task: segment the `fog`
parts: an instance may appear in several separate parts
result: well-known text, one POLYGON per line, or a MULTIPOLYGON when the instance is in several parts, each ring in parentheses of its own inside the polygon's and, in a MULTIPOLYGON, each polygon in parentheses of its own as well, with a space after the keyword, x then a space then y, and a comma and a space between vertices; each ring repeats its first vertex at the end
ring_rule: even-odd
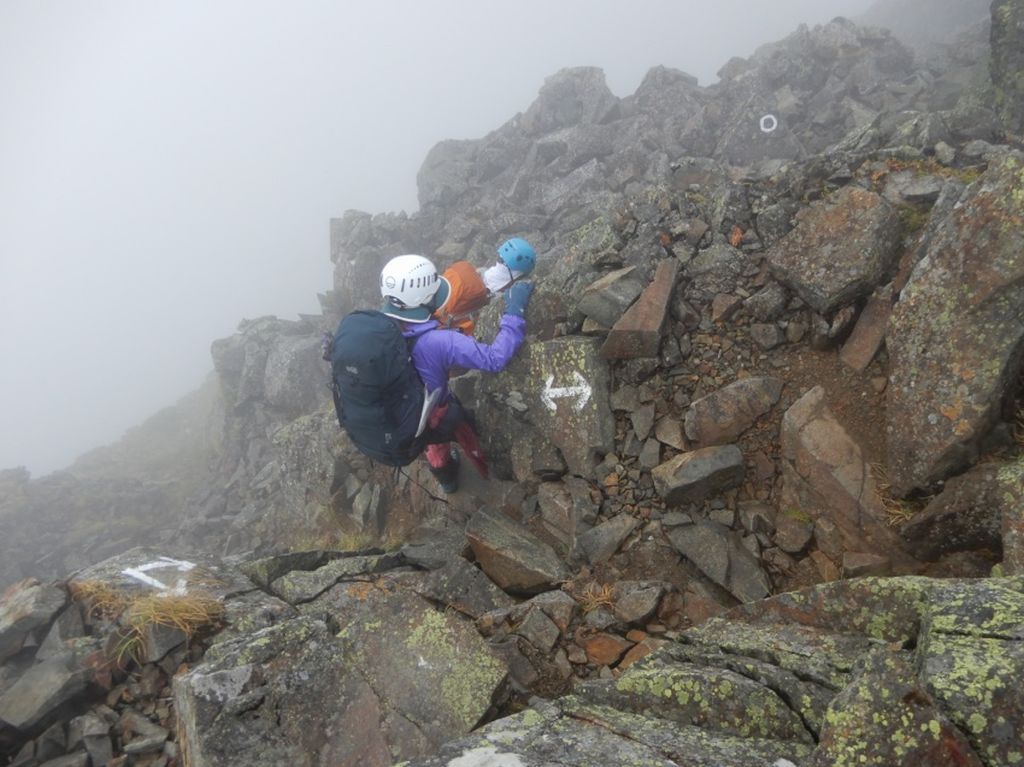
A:
POLYGON ((870 0, 636 0, 628 3, 588 0, 492 2, 398 1, 368 5, 321 1, 2 0, 0 12, 0 467, 25 465, 36 475, 65 466, 87 449, 115 440, 129 427, 198 386, 210 368, 209 342, 231 333, 242 318, 319 312, 315 294, 331 287, 327 221, 352 207, 374 212, 416 209, 415 175, 430 146, 444 138, 478 138, 529 106, 546 77, 564 66, 600 65, 617 96, 631 93, 651 66, 661 64, 688 71, 708 85, 727 59, 789 34, 800 22, 817 23, 863 11, 870 0))

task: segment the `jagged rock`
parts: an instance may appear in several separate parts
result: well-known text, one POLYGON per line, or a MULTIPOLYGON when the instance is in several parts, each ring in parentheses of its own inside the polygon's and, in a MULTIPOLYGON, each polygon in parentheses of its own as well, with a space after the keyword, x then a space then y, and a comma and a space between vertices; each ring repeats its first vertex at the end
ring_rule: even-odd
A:
POLYGON ((538 489, 538 505, 540 513, 540 522, 546 532, 550 534, 570 554, 575 550, 577 536, 584 526, 596 516, 596 508, 590 497, 589 487, 583 481, 576 478, 570 478, 565 482, 543 482, 538 489))
POLYGON ((626 539, 636 528, 640 523, 638 519, 626 513, 621 513, 578 536, 579 549, 584 553, 588 561, 594 564, 606 561, 614 555, 626 539))
POLYGON ((876 483, 858 445, 853 441, 832 414, 826 402, 824 389, 817 385, 789 408, 783 417, 780 440, 782 449, 784 486, 779 508, 808 515, 816 524, 821 518, 835 524, 841 533, 841 545, 845 550, 876 553, 892 557, 895 563, 908 560, 899 541, 886 524, 886 513, 879 496, 876 483))
POLYGON ((775 533, 772 540, 778 547, 787 553, 796 554, 803 551, 811 541, 814 534, 814 523, 810 516, 796 508, 785 508, 775 516, 775 533))
POLYGON ((678 419, 670 416, 664 416, 657 421, 655 425, 655 437, 661 443, 682 451, 687 449, 687 444, 685 440, 683 432, 684 426, 678 419))
POLYGON ((510 607, 515 601, 494 584, 484 573, 459 556, 440 568, 432 571, 424 577, 409 581, 410 588, 425 598, 449 608, 454 609, 472 618, 477 618, 490 611, 510 607))
POLYGON ((489 509, 482 509, 470 519, 466 529, 466 534, 475 556, 483 571, 501 588, 514 593, 535 593, 553 588, 569 576, 565 565, 552 548, 538 539, 524 527, 500 512, 489 509))
POLYGON ((639 277, 636 267, 626 267, 603 276, 584 290, 577 305, 577 309, 591 319, 610 329, 642 293, 644 289, 644 283, 639 277))
POLYGON ((991 61, 990 68, 997 107, 1007 132, 1018 135, 1024 134, 1024 82, 1020 76, 1024 68, 1024 57, 1021 52, 1024 48, 1024 9, 1017 0, 995 0, 991 7, 991 61))
POLYGON ((756 557, 747 550, 727 527, 711 521, 699 521, 695 524, 674 528, 669 534, 669 539, 675 548, 696 566, 710 579, 727 590, 743 603, 764 598, 770 591, 770 585, 756 557))
POLYGON ((868 576, 886 576, 891 574, 891 561, 886 557, 868 553, 846 552, 843 557, 842 564, 842 577, 849 578, 868 576))
POLYGON ((655 468, 651 473, 658 494, 669 506, 687 503, 697 503, 714 494, 742 484, 745 469, 742 454, 735 444, 705 448, 679 455, 655 468))
POLYGON ((625 624, 641 623, 648 619, 657 609, 666 588, 666 584, 656 582, 620 581, 614 585, 612 594, 613 612, 616 617, 625 624))
POLYGON ((181 744, 193 765, 239 765, 253 762, 303 764, 314 754, 337 765, 383 765, 433 752, 443 740, 458 732, 468 733, 489 706, 506 673, 470 624, 451 614, 441 614, 414 595, 398 592, 385 599, 369 593, 351 603, 351 610, 335 618, 344 624, 336 638, 322 621, 307 617, 294 619, 211 650, 201 664, 175 680, 174 689, 181 744), (264 719, 250 713, 261 710, 275 712, 277 726, 267 727, 264 719))
POLYGON ((293 606, 262 591, 256 591, 233 596, 227 599, 224 604, 223 627, 210 641, 214 643, 230 640, 259 630, 297 616, 298 612, 293 606))
POLYGON ((918 642, 917 663, 924 687, 968 739, 984 764, 1011 764, 1020 752, 1015 723, 1024 721, 1024 695, 1016 681, 1024 670, 1024 654, 1019 627, 1024 617, 1024 595, 1000 581, 972 588, 964 582, 953 582, 936 588, 926 615, 924 635, 918 642))
POLYGON ((275 594, 291 604, 299 604, 311 601, 340 581, 386 571, 400 564, 402 560, 398 555, 376 554, 376 555, 348 557, 334 560, 312 571, 294 571, 277 579, 270 584, 270 590, 275 594))
POLYGON ((879 195, 856 187, 846 187, 830 197, 826 202, 815 204, 798 214, 798 226, 767 253, 774 277, 793 290, 818 313, 829 316, 838 309, 867 295, 889 275, 899 254, 899 219, 895 210, 879 195))
POLYGON ((1006 482, 1012 466, 990 462, 977 465, 964 474, 947 480, 941 493, 928 503, 926 507, 903 526, 901 531, 911 551, 920 558, 932 560, 950 552, 983 549, 999 552, 1002 548, 1002 520, 1013 514, 1017 500, 1012 482, 1006 482))
POLYGON ((273 581, 293 571, 309 571, 317 569, 338 556, 338 554, 321 550, 309 550, 289 553, 248 561, 241 564, 238 569, 260 587, 267 590, 273 581))
POLYGON ((76 606, 62 610, 53 622, 50 629, 36 651, 34 658, 38 661, 46 660, 61 654, 67 649, 65 642, 85 636, 85 630, 81 612, 76 606))
POLYGON ((747 257, 740 251, 724 243, 716 243, 702 252, 686 266, 684 271, 685 275, 690 281, 685 290, 685 295, 688 299, 701 303, 713 300, 715 295, 732 292, 745 272, 748 264, 747 257))
POLYGON ((113 758, 113 746, 110 735, 111 726, 95 713, 90 712, 70 720, 68 731, 68 748, 75 749, 81 747, 85 749, 93 764, 106 764, 113 758))
POLYGON ((263 389, 266 401, 272 406, 289 413, 296 414, 306 413, 326 403, 328 399, 327 388, 321 383, 325 374, 325 364, 321 359, 320 336, 316 335, 311 337, 282 337, 268 350, 264 371, 263 389))
POLYGON ((688 438, 705 447, 726 444, 732 442, 755 423, 758 417, 769 411, 781 395, 783 383, 779 378, 753 377, 736 381, 692 403, 685 416, 685 430, 688 438))
POLYGON ((61 588, 52 584, 43 584, 34 579, 25 579, 9 587, 0 598, 0 663, 19 651, 30 634, 40 627, 48 625, 67 602, 67 593, 61 588))
POLYGON ((893 307, 891 288, 877 291, 870 297, 860 315, 851 335, 840 351, 840 359, 852 369, 860 371, 865 370, 874 358, 883 343, 893 307))
MULTIPOLYGON (((525 417, 533 427, 559 449, 571 472, 579 476, 588 476, 598 454, 610 452, 614 445, 614 422, 609 405, 609 379, 607 365, 599 358, 597 341, 578 337, 567 337, 541 343, 529 343, 502 374, 500 384, 502 390, 513 389, 521 391, 532 407, 525 417)), ((521 421, 512 419, 508 424, 488 424, 480 432, 511 435, 522 433, 521 421)), ((499 452, 488 449, 489 456, 499 452)))
POLYGON ((543 652, 549 652, 553 650, 561 634, 557 625, 540 609, 527 610, 526 616, 516 626, 515 633, 527 640, 535 648, 543 652))
POLYGON ((923 259, 917 265, 894 310, 886 341, 891 363, 887 400, 888 475, 895 494, 901 496, 913 489, 925 487, 970 464, 978 456, 979 444, 994 424, 1018 368, 1024 343, 1024 288, 1020 279, 1024 271, 1024 230, 1016 224, 1024 214, 1024 201, 1017 192, 1024 181, 1024 157, 1016 153, 994 161, 987 172, 967 190, 955 209, 938 224, 923 259))
POLYGON ((602 357, 612 359, 626 359, 657 356, 661 340, 662 331, 668 311, 670 300, 674 292, 679 263, 674 258, 659 261, 652 283, 645 288, 639 297, 614 324, 601 349, 602 357))
POLYGON ((87 662, 87 655, 99 651, 101 644, 98 640, 81 648, 33 665, 12 685, 0 695, 0 721, 21 731, 30 731, 43 723, 65 704, 84 692, 93 672, 87 662))
POLYGON ((147 547, 136 547, 76 573, 68 582, 72 589, 79 583, 98 582, 128 597, 163 592, 188 593, 191 585, 198 582, 198 587, 205 594, 221 600, 254 590, 254 584, 237 570, 227 566, 211 556, 191 554, 186 557, 147 547))
POLYGON ((919 176, 908 171, 894 174, 888 177, 883 195, 888 201, 894 204, 933 204, 938 198, 946 181, 939 176, 919 176))
POLYGON ((777 283, 772 281, 756 293, 745 300, 743 304, 750 315, 760 322, 770 322, 778 319, 784 310, 789 299, 786 289, 777 283))
POLYGON ((897 653, 879 647, 860 662, 857 677, 831 702, 812 764, 822 767, 847 763, 898 765, 958 765, 980 767, 983 763, 966 739, 917 680, 909 653, 897 653))

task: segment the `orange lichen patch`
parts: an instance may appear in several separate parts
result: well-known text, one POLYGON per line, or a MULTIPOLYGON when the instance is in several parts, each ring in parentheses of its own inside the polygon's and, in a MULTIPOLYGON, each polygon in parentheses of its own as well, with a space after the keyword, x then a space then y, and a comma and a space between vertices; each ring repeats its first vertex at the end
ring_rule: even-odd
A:
POLYGON ((962 406, 958 403, 953 405, 943 405, 939 407, 940 412, 950 421, 957 421, 960 417, 962 413, 962 406))
POLYGON ((347 595, 353 598, 361 601, 365 601, 369 600, 377 589, 372 582, 352 582, 346 589, 347 595))
POLYGON ((659 235, 659 240, 662 247, 668 248, 672 243, 672 239, 669 233, 665 232, 661 232, 659 235))
POLYGON ((742 242, 744 234, 744 230, 737 225, 732 228, 729 239, 730 243, 733 247, 739 247, 742 242))

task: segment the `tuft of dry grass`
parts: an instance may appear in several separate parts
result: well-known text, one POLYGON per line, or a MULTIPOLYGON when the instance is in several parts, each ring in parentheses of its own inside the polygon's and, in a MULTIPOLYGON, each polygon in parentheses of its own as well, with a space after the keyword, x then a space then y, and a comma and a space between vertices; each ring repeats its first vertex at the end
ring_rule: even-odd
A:
POLYGON ((577 591, 568 592, 578 603, 585 615, 601 607, 611 608, 614 604, 613 593, 613 587, 608 584, 598 584, 594 582, 590 582, 577 591))
POLYGON ((200 632, 220 626, 224 617, 224 606, 218 599, 205 591, 197 590, 184 594, 153 593, 131 596, 119 591, 100 581, 78 581, 70 585, 72 598, 85 604, 88 615, 118 621, 120 625, 112 647, 110 661, 123 669, 131 662, 140 665, 146 649, 147 633, 152 626, 161 626, 179 630, 189 642, 200 632))
POLYGON ((133 601, 125 612, 125 624, 134 629, 144 629, 150 625, 159 625, 179 630, 190 640, 203 629, 218 625, 224 617, 224 607, 218 599, 202 592, 194 592, 182 595, 163 595, 158 593, 144 596, 133 601))
POLYGON ((887 524, 892 527, 900 527, 908 522, 920 511, 926 506, 931 497, 926 497, 918 499, 899 499, 892 496, 891 487, 886 470, 881 463, 871 463, 870 468, 875 480, 875 492, 886 513, 887 524))
POLYGON ((85 605, 87 617, 92 618, 115 619, 122 614, 128 603, 126 596, 106 583, 95 580, 83 580, 70 583, 69 588, 72 599, 85 605))

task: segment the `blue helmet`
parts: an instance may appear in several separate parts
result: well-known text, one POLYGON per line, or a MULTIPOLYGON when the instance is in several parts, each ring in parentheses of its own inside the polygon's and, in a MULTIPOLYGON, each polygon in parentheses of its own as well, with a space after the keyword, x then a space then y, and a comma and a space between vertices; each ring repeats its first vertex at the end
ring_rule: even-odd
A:
POLYGON ((536 262, 536 254, 534 248, 524 239, 518 237, 509 239, 500 246, 497 252, 500 260, 510 269, 517 272, 528 273, 534 269, 536 262))

